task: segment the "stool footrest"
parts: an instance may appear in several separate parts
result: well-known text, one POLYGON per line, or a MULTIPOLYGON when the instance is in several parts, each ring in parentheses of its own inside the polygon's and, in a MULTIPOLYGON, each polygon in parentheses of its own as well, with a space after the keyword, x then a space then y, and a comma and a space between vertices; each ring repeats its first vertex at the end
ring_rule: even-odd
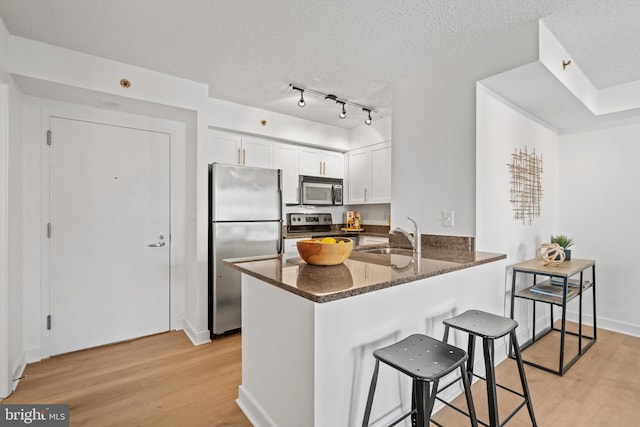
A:
MULTIPOLYGON (((470 414, 457 407, 450 403, 436 396, 436 398, 435 399, 439 401, 445 405, 464 415, 470 418, 470 414)), ((479 423, 484 424, 479 420, 476 421, 479 423)), ((435 423, 435 421, 431 420, 431 421, 435 423)))
MULTIPOLYGON (((496 387, 498 387, 502 389, 510 392, 520 397, 521 398, 525 399, 525 403, 526 401, 526 396, 523 394, 517 391, 510 388, 497 383, 496 382, 496 387)), ((473 376, 477 378, 486 382, 486 378, 481 376, 474 373, 472 373, 473 376)))
MULTIPOLYGON (((500 388, 516 395, 523 399, 518 405, 500 424, 502 426, 506 424, 509 420, 515 416, 517 412, 525 406, 527 402, 526 397, 521 393, 508 387, 504 386, 500 384, 496 383, 495 385, 500 388)), ((460 408, 444 400, 436 395, 440 393, 449 387, 456 383, 462 379, 461 377, 457 377, 456 379, 441 388, 439 388, 436 392, 435 400, 437 400, 449 407, 464 415, 469 416, 469 414, 465 412, 460 408)), ((474 373, 471 375, 477 378, 486 382, 486 378, 483 377, 474 373)), ((490 425, 486 423, 479 419, 477 419, 478 424, 480 424, 486 427, 490 427, 490 425)))
POLYGON ((392 427, 396 425, 409 416, 416 412, 416 410, 414 409, 412 410, 411 410, 392 421, 388 426, 388 427, 392 427))

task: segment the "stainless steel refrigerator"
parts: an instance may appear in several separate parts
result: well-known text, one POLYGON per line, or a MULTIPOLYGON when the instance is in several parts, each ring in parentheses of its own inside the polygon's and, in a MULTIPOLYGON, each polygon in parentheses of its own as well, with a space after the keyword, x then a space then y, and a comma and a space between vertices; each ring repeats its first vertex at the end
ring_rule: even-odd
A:
POLYGON ((238 330, 241 326, 241 273, 223 264, 222 259, 280 254, 282 250, 282 213, 281 170, 269 169, 213 163, 209 165, 209 329, 212 337, 238 330))

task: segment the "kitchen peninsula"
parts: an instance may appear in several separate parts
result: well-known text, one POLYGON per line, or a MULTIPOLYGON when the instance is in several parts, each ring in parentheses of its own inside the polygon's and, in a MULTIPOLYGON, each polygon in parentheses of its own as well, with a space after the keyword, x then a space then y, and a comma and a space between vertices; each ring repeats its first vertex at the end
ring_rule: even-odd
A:
MULTIPOLYGON (((242 272, 242 380, 237 403, 255 426, 349 426, 360 425, 374 363, 372 351, 393 343, 412 333, 422 333, 436 337, 442 337, 442 320, 472 307, 496 313, 504 312, 505 284, 505 255, 470 251, 449 251, 435 249, 423 251, 422 259, 402 250, 386 254, 373 250, 354 251, 344 263, 336 266, 312 266, 297 258, 287 259, 280 256, 264 258, 227 260, 226 264, 242 272)), ((381 369, 371 420, 373 425, 382 425, 406 410, 410 401, 410 384, 395 373, 381 369)), ((451 397, 459 392, 452 386, 448 391, 451 397)))

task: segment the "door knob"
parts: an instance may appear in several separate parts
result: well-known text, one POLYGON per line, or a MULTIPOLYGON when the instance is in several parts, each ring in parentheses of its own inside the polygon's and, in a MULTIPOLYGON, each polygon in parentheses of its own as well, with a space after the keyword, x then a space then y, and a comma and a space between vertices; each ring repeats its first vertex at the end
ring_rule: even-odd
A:
POLYGON ((159 236, 160 241, 156 243, 148 244, 148 247, 161 247, 165 246, 164 236, 162 235, 159 236))

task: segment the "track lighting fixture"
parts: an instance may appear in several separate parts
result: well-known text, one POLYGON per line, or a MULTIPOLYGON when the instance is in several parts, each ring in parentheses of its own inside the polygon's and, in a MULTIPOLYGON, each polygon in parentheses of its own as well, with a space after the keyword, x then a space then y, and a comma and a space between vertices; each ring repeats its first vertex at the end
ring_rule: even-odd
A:
POLYGON ((335 101, 338 103, 342 104, 342 109, 339 115, 339 116, 341 119, 345 119, 346 118, 346 114, 345 103, 340 101, 335 101))
POLYGON ((371 112, 376 113, 380 112, 376 109, 365 106, 349 101, 349 100, 340 98, 335 95, 318 92, 313 90, 291 84, 289 85, 292 89, 300 92, 300 99, 297 104, 301 107, 306 106, 303 96, 304 92, 310 93, 319 97, 322 97, 326 100, 334 101, 342 106, 339 116, 342 120, 346 118, 346 104, 359 108, 368 113, 368 115, 365 121, 366 125, 371 125, 372 121, 371 112))
POLYGON ((295 90, 299 90, 300 92, 300 100, 298 101, 298 105, 299 107, 303 107, 307 104, 306 103, 303 96, 304 92, 304 89, 300 89, 295 87, 292 88, 295 90))
POLYGON ((372 111, 366 108, 363 108, 363 111, 368 112, 368 116, 365 120, 365 124, 367 125, 371 125, 372 121, 371 112, 372 111))

